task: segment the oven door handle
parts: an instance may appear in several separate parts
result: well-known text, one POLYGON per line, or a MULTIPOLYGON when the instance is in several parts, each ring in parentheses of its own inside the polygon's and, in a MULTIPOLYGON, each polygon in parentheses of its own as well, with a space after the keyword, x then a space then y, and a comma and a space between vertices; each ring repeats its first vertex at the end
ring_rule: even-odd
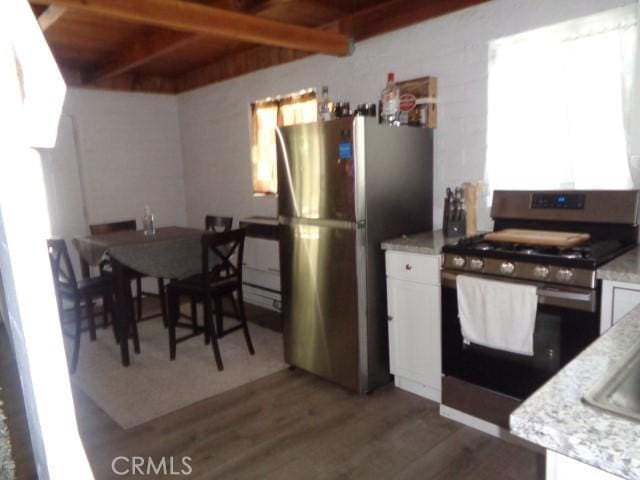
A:
POLYGON ((539 297, 555 298, 560 299, 576 301, 588 302, 592 300, 594 295, 593 292, 587 293, 572 292, 553 289, 543 288, 538 288, 537 293, 539 297))
MULTIPOLYGON (((540 284, 533 284, 528 282, 518 281, 516 283, 531 285, 537 287, 538 303, 542 304, 575 309, 583 311, 595 312, 597 308, 597 298, 596 291, 585 291, 565 290, 547 287, 540 284)), ((456 280, 457 274, 446 271, 441 271, 442 285, 445 287, 456 289, 456 280)), ((470 275, 477 278, 484 278, 477 275, 470 275)), ((498 281, 505 281, 501 279, 495 279, 498 281)))

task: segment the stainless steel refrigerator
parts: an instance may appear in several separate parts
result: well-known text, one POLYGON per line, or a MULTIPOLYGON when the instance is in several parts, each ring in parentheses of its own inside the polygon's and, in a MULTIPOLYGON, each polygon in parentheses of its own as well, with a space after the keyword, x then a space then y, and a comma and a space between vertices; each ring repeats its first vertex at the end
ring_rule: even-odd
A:
POLYGON ((318 375, 360 393, 367 392, 390 381, 388 346, 384 257, 380 244, 382 240, 432 229, 433 130, 380 125, 372 118, 356 117, 280 128, 276 132, 278 140, 278 205, 280 236, 280 255, 285 352, 285 361, 289 364, 318 375))

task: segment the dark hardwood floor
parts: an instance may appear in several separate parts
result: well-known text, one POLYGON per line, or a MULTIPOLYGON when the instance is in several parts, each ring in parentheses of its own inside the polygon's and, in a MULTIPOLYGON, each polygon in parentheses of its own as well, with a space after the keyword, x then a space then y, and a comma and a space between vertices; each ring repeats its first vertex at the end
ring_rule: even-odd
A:
MULTIPOLYGON (((110 465, 116 456, 141 456, 159 462, 162 457, 173 457, 178 470, 182 456, 191 457, 192 474, 183 478, 198 479, 386 479, 524 480, 544 478, 542 457, 524 448, 494 438, 439 416, 437 404, 389 386, 362 398, 300 370, 285 370, 200 402, 129 430, 123 430, 81 391, 75 388, 74 395, 80 432, 97 480, 128 477, 114 475, 110 465)), ((5 330, 0 328, 0 386, 10 429, 19 479, 36 478, 34 469, 17 371, 5 330)), ((262 315, 261 323, 268 322, 269 312, 250 307, 249 316, 262 315)), ((165 478, 152 475, 144 477, 137 475, 130 478, 165 478)))

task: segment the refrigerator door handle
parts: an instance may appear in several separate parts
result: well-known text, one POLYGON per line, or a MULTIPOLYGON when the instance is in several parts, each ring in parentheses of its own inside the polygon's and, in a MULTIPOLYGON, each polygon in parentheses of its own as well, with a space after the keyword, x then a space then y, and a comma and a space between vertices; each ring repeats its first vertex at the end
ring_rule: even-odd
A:
MULTIPOLYGON (((277 139, 283 160, 282 165, 284 168, 286 176, 286 188, 288 189, 293 206, 293 210, 296 216, 299 216, 300 212, 294 187, 292 178, 290 162, 284 138, 279 126, 277 126, 275 130, 277 139)), ((284 186, 280 184, 279 189, 282 188, 284 191, 284 186)), ((277 144, 275 148, 279 148, 277 144)))

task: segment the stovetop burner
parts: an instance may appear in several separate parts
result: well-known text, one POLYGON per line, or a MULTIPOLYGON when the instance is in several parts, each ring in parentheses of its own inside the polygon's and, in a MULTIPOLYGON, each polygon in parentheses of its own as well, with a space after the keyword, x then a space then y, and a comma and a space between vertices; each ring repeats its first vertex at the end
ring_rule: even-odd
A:
POLYGON ((517 260, 590 268, 594 268, 626 250, 630 247, 619 240, 597 240, 569 248, 525 245, 527 244, 493 242, 485 240, 483 235, 460 239, 456 244, 446 246, 443 250, 446 253, 456 253, 481 257, 505 258, 511 260, 517 260))
POLYGON ((442 274, 455 277, 460 273, 475 276, 485 276, 503 281, 532 282, 537 285, 552 284, 570 288, 598 289, 596 277, 597 268, 638 245, 639 229, 637 221, 640 202, 640 190, 585 191, 505 191, 495 190, 491 210, 494 232, 502 232, 496 239, 516 240, 516 243, 497 242, 486 239, 484 234, 465 238, 443 247, 442 274), (570 248, 563 248, 539 245, 535 242, 548 242, 557 237, 556 245, 570 243, 570 240, 590 239, 570 248), (569 233, 583 234, 575 237, 569 233))

